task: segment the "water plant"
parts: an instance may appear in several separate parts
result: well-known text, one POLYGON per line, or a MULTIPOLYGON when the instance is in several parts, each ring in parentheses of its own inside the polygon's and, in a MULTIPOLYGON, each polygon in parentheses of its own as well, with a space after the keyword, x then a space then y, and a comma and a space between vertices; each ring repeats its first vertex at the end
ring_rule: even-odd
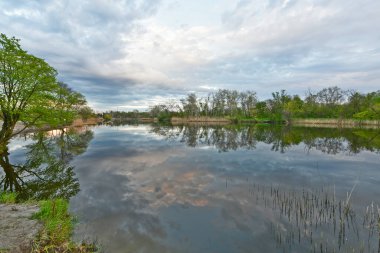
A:
POLYGON ((276 219, 272 220, 270 226, 270 230, 276 242, 278 248, 283 252, 292 252, 296 249, 301 249, 305 252, 375 252, 375 250, 380 250, 380 210, 373 201, 367 208, 364 214, 355 209, 351 203, 352 196, 356 185, 353 186, 345 199, 337 199, 335 193, 335 188, 327 187, 322 187, 319 189, 283 189, 277 186, 268 186, 252 183, 249 188, 249 192, 256 204, 267 209, 271 209, 274 213, 278 215, 276 219), (379 237, 379 246, 374 243, 379 237), (362 221, 363 227, 359 226, 362 221))

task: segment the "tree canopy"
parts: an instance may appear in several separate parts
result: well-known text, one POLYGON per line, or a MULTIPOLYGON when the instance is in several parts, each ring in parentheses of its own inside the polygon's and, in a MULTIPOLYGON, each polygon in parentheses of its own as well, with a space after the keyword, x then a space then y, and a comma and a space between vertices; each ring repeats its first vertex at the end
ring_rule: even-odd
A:
POLYGON ((55 126, 68 124, 75 118, 75 114, 79 106, 83 106, 86 102, 84 97, 79 93, 72 91, 66 84, 58 83, 57 78, 57 71, 44 60, 33 55, 22 49, 20 45, 19 40, 13 37, 9 39, 6 35, 0 34, 0 119, 3 123, 0 133, 0 144, 6 144, 9 139, 15 134, 14 130, 17 122, 22 122, 25 129, 26 127, 46 125, 55 126))
POLYGON ((321 90, 317 92, 307 91, 303 99, 298 95, 290 95, 284 90, 273 92, 270 99, 259 101, 254 91, 241 91, 221 89, 204 97, 198 97, 195 93, 191 93, 185 98, 176 103, 172 101, 151 107, 151 115, 159 118, 167 119, 173 116, 178 117, 197 117, 201 116, 212 117, 228 117, 232 119, 262 119, 276 121, 287 120, 291 118, 339 118, 365 120, 380 120, 380 91, 363 94, 356 91, 348 90, 343 90, 339 87, 333 86, 321 90))

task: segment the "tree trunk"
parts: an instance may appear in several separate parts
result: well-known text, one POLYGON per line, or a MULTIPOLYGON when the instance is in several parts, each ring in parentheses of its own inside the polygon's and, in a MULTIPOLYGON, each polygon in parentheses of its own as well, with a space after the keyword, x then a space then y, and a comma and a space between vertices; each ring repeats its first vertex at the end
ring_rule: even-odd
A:
POLYGON ((12 137, 13 131, 15 127, 17 121, 12 120, 10 116, 5 115, 4 114, 2 127, 0 131, 0 156, 4 151, 5 153, 4 147, 6 147, 12 137))
POLYGON ((3 169, 5 173, 5 176, 3 184, 3 191, 20 191, 21 189, 21 185, 18 180, 20 179, 13 167, 10 163, 9 160, 9 155, 7 147, 5 147, 5 152, 3 152, 0 156, 0 165, 3 169))

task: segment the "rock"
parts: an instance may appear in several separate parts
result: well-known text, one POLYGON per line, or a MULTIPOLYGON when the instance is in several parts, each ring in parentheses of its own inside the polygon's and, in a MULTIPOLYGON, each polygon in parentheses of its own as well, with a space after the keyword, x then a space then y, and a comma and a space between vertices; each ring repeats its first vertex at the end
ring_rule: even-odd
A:
POLYGON ((37 205, 11 204, 0 204, 0 252, 19 253, 30 252, 32 243, 37 236, 39 232, 42 228, 42 224, 39 221, 31 219, 33 214, 39 211, 39 207, 37 205))

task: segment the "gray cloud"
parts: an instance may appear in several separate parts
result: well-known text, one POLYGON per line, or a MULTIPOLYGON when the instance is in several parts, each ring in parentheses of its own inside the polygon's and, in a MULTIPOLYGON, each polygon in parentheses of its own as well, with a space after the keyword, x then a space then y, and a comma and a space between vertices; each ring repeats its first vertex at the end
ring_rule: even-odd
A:
POLYGON ((153 103, 170 98, 177 98, 191 91, 204 93, 216 88, 228 88, 242 90, 253 89, 263 98, 268 97, 273 90, 286 89, 290 92, 303 94, 308 87, 319 88, 334 85, 366 92, 378 89, 380 78, 380 35, 378 31, 380 2, 371 0, 357 1, 334 0, 330 1, 273 0, 263 1, 254 0, 224 1, 217 5, 208 4, 203 13, 197 13, 201 18, 209 16, 210 20, 220 20, 219 24, 209 23, 199 24, 199 20, 194 20, 193 24, 186 13, 185 2, 164 0, 86 1, 9 1, 0 1, 0 25, 3 33, 20 38, 22 46, 34 54, 45 59, 60 72, 59 78, 86 95, 90 104, 98 110, 115 109, 115 107, 144 109, 153 103), (174 23, 168 25, 172 14, 174 23), (164 14, 167 18, 164 22, 160 19, 164 14))
POLYGON ((90 102, 99 103, 110 101, 107 97, 112 97, 120 93, 120 90, 127 89, 137 83, 127 76, 113 76, 102 69, 108 68, 108 63, 125 57, 121 35, 128 34, 138 21, 154 14, 159 5, 160 1, 145 0, 107 1, 98 0, 98 1, 4 1, 0 2, 1 15, 0 24, 7 36, 15 36, 21 39, 22 46, 32 53, 45 59, 60 72, 59 78, 87 96, 90 102))

